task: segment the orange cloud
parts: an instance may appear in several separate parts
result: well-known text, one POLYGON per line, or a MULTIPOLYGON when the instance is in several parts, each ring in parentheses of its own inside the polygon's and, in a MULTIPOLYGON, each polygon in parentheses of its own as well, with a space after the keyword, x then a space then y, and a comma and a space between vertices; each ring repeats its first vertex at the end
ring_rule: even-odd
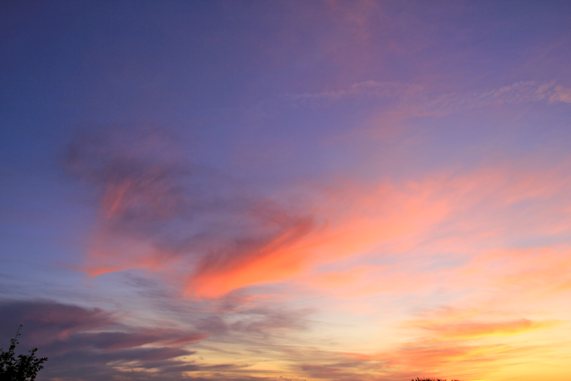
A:
MULTIPOLYGON (((205 297, 216 297, 235 289, 263 283, 284 281, 301 275, 317 265, 335 262, 343 258, 367 255, 374 251, 398 253, 406 253, 419 248, 428 253, 433 253, 437 250, 460 250, 466 253, 473 253, 475 247, 468 247, 472 244, 482 245, 476 239, 506 237, 506 229, 513 229, 509 224, 513 214, 518 212, 513 207, 525 202, 540 202, 537 207, 544 208, 546 200, 561 192, 566 184, 553 172, 536 173, 523 171, 516 172, 500 167, 492 169, 484 169, 462 176, 439 174, 419 180, 400 183, 382 183, 376 186, 362 188, 343 186, 330 190, 328 194, 309 208, 318 221, 312 229, 295 226, 256 251, 235 260, 226 260, 223 266, 199 268, 188 284, 187 291, 192 294, 205 297), (458 247, 439 247, 434 244, 454 236, 465 237, 457 241, 458 247), (490 213, 496 213, 494 219, 490 220, 490 213), (443 237, 436 240, 432 237, 439 235, 443 237)), ((339 275, 319 276, 313 282, 332 285, 337 281, 341 283, 362 282, 356 275, 339 275)), ((518 230, 531 229, 536 226, 518 226, 518 230)), ((557 220, 557 216, 550 215, 551 220, 557 220)))
POLYGON ((446 201, 437 199, 432 189, 420 189, 416 183, 408 189, 400 190, 390 186, 380 186, 372 193, 367 193, 363 195, 351 194, 351 203, 338 210, 339 200, 330 200, 331 204, 317 205, 313 214, 330 216, 330 219, 313 229, 303 226, 296 226, 257 251, 241 257, 234 261, 230 260, 222 266, 199 268, 197 273, 192 277, 187 287, 187 293, 203 297, 216 297, 238 288, 268 282, 280 282, 300 274, 308 268, 320 264, 333 262, 345 257, 360 254, 384 245, 401 249, 409 246, 408 240, 412 239, 444 219, 448 211, 446 201))
POLYGON ((503 336, 514 335, 552 326, 556 323, 547 321, 539 322, 533 321, 526 319, 519 319, 517 320, 491 322, 480 322, 440 323, 431 322, 418 324, 420 327, 436 334, 440 337, 463 338, 472 338, 488 336, 503 336))
MULTIPOLYGON (((239 197, 223 205, 187 187, 186 171, 170 161, 153 164, 133 153, 88 151, 95 145, 87 145, 75 154, 73 164, 80 177, 95 185, 99 191, 100 221, 89 245, 86 270, 92 276, 135 268, 161 272, 170 278, 186 277, 185 294, 207 298, 219 297, 237 289, 268 283, 295 281, 322 290, 351 290, 360 294, 399 289, 414 292, 441 286, 445 280, 469 287, 477 282, 476 276, 484 272, 499 277, 509 275, 508 261, 490 272, 490 265, 503 257, 487 254, 506 245, 505 239, 516 242, 520 236, 537 239, 562 235, 571 224, 563 222, 571 209, 571 185, 564 175, 568 164, 563 163, 549 171, 533 168, 518 169, 507 165, 480 168, 464 174, 442 171, 411 180, 380 180, 370 185, 360 185, 348 180, 323 188, 292 212, 285 206, 262 199, 246 199, 239 197), (460 259, 466 269, 437 270, 438 264, 426 260, 443 254, 460 259), (399 268, 387 266, 379 280, 379 268, 366 264, 390 256, 399 255, 399 268), (349 268, 325 272, 319 268, 341 261, 354 262, 349 268), (412 274, 421 282, 412 283, 406 278, 412 274), (531 212, 534 219, 525 218, 531 212)), ((543 270, 546 278, 558 273, 556 269, 540 266, 533 271, 543 270)), ((564 261, 557 260, 558 268, 568 268, 564 261)))

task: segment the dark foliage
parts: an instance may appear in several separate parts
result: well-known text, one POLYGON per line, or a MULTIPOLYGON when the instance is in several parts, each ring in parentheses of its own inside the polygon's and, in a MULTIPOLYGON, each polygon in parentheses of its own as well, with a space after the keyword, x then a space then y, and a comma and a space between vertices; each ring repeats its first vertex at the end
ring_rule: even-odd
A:
MULTIPOLYGON (((410 381, 448 381, 445 379, 438 379, 422 378, 418 378, 418 377, 410 381)), ((458 380, 453 379, 449 381, 460 381, 458 380)))
POLYGON ((45 356, 40 358, 36 356, 37 348, 31 349, 27 355, 21 354, 16 356, 16 348, 19 343, 19 340, 21 336, 21 330, 22 326, 20 326, 17 331, 15 337, 10 340, 9 350, 5 351, 0 347, 0 380, 5 381, 34 381, 39 371, 43 368, 43 363, 48 360, 45 356))

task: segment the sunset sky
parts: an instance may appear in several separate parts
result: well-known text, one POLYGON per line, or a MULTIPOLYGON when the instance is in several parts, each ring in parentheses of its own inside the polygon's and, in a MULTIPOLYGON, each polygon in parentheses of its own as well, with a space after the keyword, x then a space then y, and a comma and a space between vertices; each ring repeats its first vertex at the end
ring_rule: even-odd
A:
POLYGON ((234 1, 7 1, 0 2, 0 344, 4 349, 20 323, 24 324, 22 349, 36 345, 49 360, 38 381, 407 381, 417 376, 479 381, 568 381, 571 370, 571 1, 481 1, 238 0, 234 1))

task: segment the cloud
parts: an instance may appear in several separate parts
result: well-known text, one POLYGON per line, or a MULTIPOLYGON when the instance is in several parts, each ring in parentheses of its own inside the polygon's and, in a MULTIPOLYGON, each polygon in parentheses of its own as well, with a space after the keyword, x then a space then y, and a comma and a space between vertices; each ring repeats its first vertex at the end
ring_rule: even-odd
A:
POLYGON ((571 104, 571 88, 560 85, 555 85, 549 95, 549 101, 555 103, 564 103, 571 104))
POLYGON ((422 338, 415 340, 410 340, 384 351, 373 353, 357 353, 325 351, 306 353, 306 357, 310 357, 315 361, 304 363, 298 367, 311 379, 334 380, 347 380, 386 381, 398 379, 412 379, 418 376, 437 379, 454 379, 466 380, 496 377, 495 369, 502 364, 511 364, 539 350, 550 351, 547 347, 539 347, 532 345, 524 345, 514 346, 505 344, 471 343, 459 341, 435 340, 422 338))
POLYGON ((394 98, 399 99, 412 96, 422 91, 422 86, 397 82, 384 82, 373 80, 368 80, 351 84, 349 86, 320 92, 310 93, 303 93, 290 95, 290 98, 297 101, 338 101, 351 98, 366 96, 370 97, 389 98, 394 98))
MULTIPOLYGON (((101 136, 76 140, 70 145, 67 163, 70 172, 90 187, 100 212, 88 251, 85 269, 92 275, 131 269, 147 269, 178 284, 188 297, 221 298, 239 289, 281 282, 304 283, 316 289, 367 294, 389 290, 414 291, 415 287, 406 280, 412 268, 361 267, 360 273, 351 275, 317 269, 337 261, 378 253, 377 257, 420 250, 426 256, 437 251, 457 254, 460 263, 467 263, 482 241, 492 245, 492 237, 539 237, 563 231, 561 214, 571 202, 564 195, 569 186, 565 179, 566 164, 562 163, 551 170, 538 172, 532 165, 523 170, 506 164, 480 168, 460 175, 451 170, 430 174, 414 180, 384 180, 368 185, 361 185, 348 181, 336 183, 291 208, 287 202, 260 195, 255 197, 244 189, 228 187, 225 178, 194 166, 181 159, 162 136, 129 134, 101 136), (538 213, 534 222, 516 217, 523 210, 538 213), (380 269, 386 282, 377 282, 380 269), (138 139, 143 141, 139 144, 126 144, 138 139)), ((417 273, 436 288, 436 277, 451 279, 457 276, 446 270, 426 275, 420 267, 417 273)), ((513 91, 529 92, 529 84, 497 91, 484 97, 498 99, 513 91)))
POLYGON ((441 117, 477 109, 536 103, 559 104, 571 104, 571 88, 554 81, 519 81, 487 89, 478 89, 471 91, 437 92, 422 84, 402 82, 387 82, 370 79, 365 81, 356 82, 339 88, 315 92, 290 95, 289 98, 302 104, 341 102, 361 97, 376 98, 375 111, 377 115, 373 120, 384 129, 395 129, 397 125, 401 127, 405 126, 404 122, 417 118, 433 117, 441 117))
POLYGON ((199 284, 191 284, 193 290, 202 290, 208 296, 218 296, 234 289, 264 282, 277 282, 295 278, 314 266, 361 254, 382 245, 394 247, 401 245, 407 246, 412 237, 418 236, 444 219, 448 212, 446 202, 428 188, 418 191, 416 185, 399 188, 386 183, 364 193, 354 193, 349 189, 341 189, 337 192, 333 192, 311 207, 312 215, 319 216, 322 222, 312 229, 307 225, 300 225, 298 231, 279 237, 251 259, 246 256, 239 256, 243 261, 236 262, 238 266, 227 268, 218 265, 214 270, 207 269, 193 280, 199 284))
MULTIPOLYGON (((362 184, 346 179, 322 187, 303 202, 303 208, 287 208, 286 201, 243 195, 242 190, 220 191, 209 173, 197 173, 178 159, 146 159, 146 155, 128 154, 116 148, 87 160, 97 171, 86 170, 78 177, 90 185, 100 210, 98 231, 113 251, 111 256, 90 256, 87 263, 100 264, 106 259, 119 268, 138 268, 148 260, 156 260, 158 264, 145 266, 159 280, 169 279, 169 293, 144 278, 147 274, 126 272, 124 277, 170 320, 188 328, 171 330, 144 329, 119 324, 116 317, 94 330, 78 330, 61 343, 76 346, 78 359, 112 364, 119 373, 135 368, 139 377, 154 377, 161 372, 184 373, 202 379, 238 380, 242 377, 272 377, 263 365, 271 363, 287 377, 345 380, 389 380, 396 375, 409 377, 431 371, 433 375, 468 379, 482 376, 493 364, 513 361, 534 351, 517 341, 528 335, 549 335, 558 328, 557 317, 541 315, 546 309, 533 297, 568 285, 566 250, 538 251, 520 249, 532 242, 555 242, 566 234, 570 207, 568 163, 562 162, 545 171, 531 161, 514 165, 503 163, 460 171, 450 169, 411 178, 381 178, 362 184), (422 306, 446 299, 456 307, 477 305, 473 314, 412 318, 407 326, 395 328, 406 340, 378 344, 382 349, 372 350, 378 331, 366 336, 368 350, 359 356, 335 352, 315 354, 295 333, 310 331, 312 339, 320 335, 310 317, 315 311, 287 306, 280 294, 285 289, 302 304, 313 297, 326 298, 316 316, 335 316, 334 312, 358 315, 378 308, 401 319, 411 316, 397 302, 412 297, 422 306), (487 291, 517 289, 518 301, 504 301, 509 314, 499 308, 487 291), (135 185, 119 194, 119 201, 107 202, 105 190, 128 177, 135 185), (147 193, 167 198, 171 191, 177 207, 156 207, 147 193), (141 244, 169 254, 163 262, 151 252, 139 251, 141 244), (209 202, 211 193, 198 191, 212 183, 212 194, 223 194, 222 202, 209 202), (113 244, 115 239, 134 243, 123 250, 113 244), (191 298, 182 302, 177 292, 183 286, 191 298), (538 307, 534 314, 524 309, 526 302, 538 307), (119 171, 117 176, 106 174, 125 167, 142 169, 119 171), (201 235, 187 234, 203 226, 201 235), (149 170, 157 165, 166 169, 156 172, 149 170), (207 207, 194 207, 198 199, 207 207), (208 360, 196 360, 198 353, 208 360)), ((337 342, 317 339, 315 347, 338 346, 337 342)), ((65 347, 53 344, 53 351, 64 351, 65 347)), ((559 298, 554 292, 549 300, 555 304, 559 298)), ((351 350, 358 354, 359 344, 353 343, 351 350)))
MULTIPOLYGON (((199 332, 209 336, 208 342, 235 340, 242 343, 246 342, 256 345, 260 345, 260 340, 265 343, 269 343, 281 337, 286 333, 304 332, 310 329, 311 323, 310 316, 314 313, 313 309, 294 307, 284 304, 283 295, 278 291, 269 289, 259 292, 234 291, 222 297, 213 299, 182 299, 180 294, 174 286, 166 287, 163 282, 153 281, 147 277, 126 274, 123 279, 134 288, 142 300, 137 302, 139 306, 143 304, 145 310, 160 311, 159 315, 151 315, 155 319, 168 320, 171 326, 186 326, 191 325, 199 332)), ((160 331, 160 336, 165 337, 166 332, 160 331)), ((173 342, 166 335, 165 342, 173 342)), ((193 339, 194 335, 190 335, 189 339, 193 339)), ((177 340, 182 341, 184 336, 177 340)))
POLYGON ((461 96, 462 102, 468 107, 475 108, 489 106, 499 106, 509 104, 521 104, 537 102, 558 103, 571 103, 570 99, 568 99, 571 89, 559 84, 555 81, 546 82, 534 81, 520 81, 482 92, 477 92, 471 95, 461 96))
POLYGON ((533 81, 519 81, 487 90, 481 90, 469 92, 457 92, 437 94, 426 93, 416 99, 409 99, 405 101, 401 112, 402 116, 407 118, 424 117, 440 117, 468 111, 493 107, 505 107, 511 105, 522 105, 536 103, 542 103, 546 104, 559 103, 568 104, 569 88, 563 86, 554 81, 547 82, 533 81))
MULTIPOLYGON (((90 188, 99 211, 97 226, 94 230, 89 244, 85 271, 93 276, 130 269, 141 269, 162 272, 168 267, 187 270, 180 277, 194 273, 188 287, 188 294, 198 296, 219 296, 248 283, 241 281, 219 290, 211 290, 201 286, 201 280, 221 271, 230 272, 241 264, 256 263, 268 263, 270 274, 279 270, 287 273, 289 267, 296 267, 296 262, 270 264, 276 258, 273 254, 312 230, 312 217, 287 210, 276 202, 264 196, 255 196, 214 171, 189 164, 175 153, 177 145, 158 132, 122 131, 77 138, 69 146, 66 161, 68 172, 90 188)), ((262 273, 252 275, 254 284, 271 280, 271 276, 262 273)))
POLYGON ((47 380, 86 381, 105 379, 164 380, 178 380, 186 378, 197 380, 245 380, 258 381, 275 380, 281 372, 256 369, 258 365, 269 359, 274 362, 281 352, 262 349, 267 347, 280 348, 290 335, 308 330, 311 323, 308 316, 313 312, 308 309, 294 309, 279 304, 279 299, 237 292, 212 300, 184 300, 168 285, 138 273, 115 276, 107 280, 119 280, 130 289, 123 289, 128 299, 110 310, 48 300, 0 300, 0 332, 2 339, 12 337, 19 323, 24 323, 24 339, 21 349, 38 346, 41 355, 49 357, 49 361, 42 373, 47 380))
POLYGON ((283 212, 278 215, 272 213, 271 221, 282 228, 276 233, 259 240, 248 240, 244 239, 237 241, 231 246, 223 249, 219 252, 213 253, 200 262, 195 272, 187 285, 187 292, 198 296, 209 297, 217 297, 236 289, 254 284, 277 282, 299 272, 304 263, 303 258, 297 255, 292 249, 301 241, 311 233, 314 228, 312 219, 293 216, 283 212))
POLYGON ((420 327, 444 337, 461 338, 472 338, 488 336, 503 336, 516 335, 535 330, 553 326, 554 322, 538 322, 525 319, 518 319, 516 320, 490 322, 460 322, 441 324, 435 322, 419 323, 420 327))
POLYGON ((36 301, 32 302, 22 301, 4 301, 0 306, 1 315, 5 321, 0 326, 2 337, 8 337, 14 333, 19 324, 24 324, 26 328, 26 338, 38 345, 49 343, 53 340, 60 339, 64 340, 80 331, 98 329, 115 324, 116 320, 109 312, 96 308, 84 308, 73 305, 55 303, 50 301, 36 301))
POLYGON ((98 308, 87 308, 53 301, 17 300, 2 300, 0 304, 0 326, 2 337, 10 337, 19 323, 24 325, 22 347, 38 346, 40 355, 50 358, 42 374, 49 379, 78 380, 86 380, 111 379, 133 374, 136 379, 153 379, 171 375, 175 379, 185 372, 201 368, 189 360, 183 360, 194 353, 185 347, 193 345, 207 337, 202 333, 190 330, 140 327, 125 324, 115 315, 98 308))
MULTIPOLYGON (((495 280, 498 287, 518 294, 520 302, 527 300, 532 301, 536 304, 540 304, 538 297, 547 297, 556 298, 564 295, 570 291, 569 284, 571 280, 571 260, 569 254, 571 250, 567 245, 537 245, 527 248, 516 247, 512 248, 504 248, 483 252, 479 257, 468 263, 460 275, 478 276, 478 274, 496 274, 495 280)), ((555 237, 563 234, 558 227, 554 233, 549 228, 545 229, 550 237, 553 233, 555 237)), ((544 221, 537 221, 541 223, 548 224, 544 221)))
MULTIPOLYGON (((207 347, 242 337, 244 346, 252 350, 271 343, 273 334, 280 331, 304 329, 300 322, 304 321, 307 312, 245 307, 228 315, 213 313, 209 316, 202 311, 203 325, 198 317, 189 316, 201 330, 191 328, 176 328, 182 324, 164 322, 163 326, 140 326, 127 323, 123 313, 111 313, 99 308, 89 308, 47 300, 0 300, 0 333, 2 338, 12 337, 19 323, 24 324, 23 337, 20 349, 39 347, 39 354, 50 358, 41 376, 48 380, 75 381, 86 381, 106 379, 115 380, 127 379, 145 381, 190 379, 194 380, 257 381, 276 380, 265 372, 246 369, 251 364, 244 361, 242 351, 224 359, 218 354, 212 359, 197 355, 197 350, 204 351, 204 342, 208 341, 207 347), (214 318, 222 316, 223 329, 212 324, 214 318), (207 339, 210 334, 214 336, 212 340, 207 339)), ((186 326, 192 326, 186 314, 186 326)))

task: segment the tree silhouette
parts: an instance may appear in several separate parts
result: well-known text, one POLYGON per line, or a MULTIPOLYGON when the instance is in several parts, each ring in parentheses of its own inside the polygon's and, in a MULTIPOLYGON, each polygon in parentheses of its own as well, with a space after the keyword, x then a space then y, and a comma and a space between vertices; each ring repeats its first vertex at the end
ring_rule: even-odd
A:
POLYGON ((22 325, 20 325, 14 338, 10 339, 10 344, 8 350, 4 351, 0 346, 0 380, 5 381, 34 381, 39 371, 43 368, 43 363, 48 359, 45 357, 39 358, 36 356, 37 348, 34 348, 29 351, 27 355, 21 354, 16 356, 16 348, 22 335, 21 333, 22 325))

